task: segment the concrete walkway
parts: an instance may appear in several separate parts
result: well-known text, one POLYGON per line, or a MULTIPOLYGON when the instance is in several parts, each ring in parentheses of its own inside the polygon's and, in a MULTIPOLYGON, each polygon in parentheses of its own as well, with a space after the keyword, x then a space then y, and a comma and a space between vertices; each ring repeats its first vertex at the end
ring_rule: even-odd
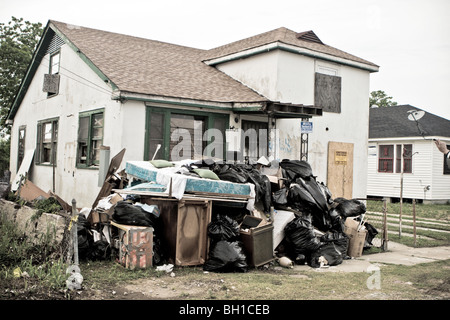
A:
POLYGON ((410 266, 412 265, 450 259, 450 246, 433 247, 425 248, 413 248, 394 242, 388 242, 388 251, 374 254, 364 254, 360 257, 347 260, 344 260, 342 264, 336 266, 317 268, 312 268, 306 265, 295 265, 294 270, 303 271, 329 272, 366 272, 370 271, 371 266, 390 265, 388 264, 405 265, 410 266))

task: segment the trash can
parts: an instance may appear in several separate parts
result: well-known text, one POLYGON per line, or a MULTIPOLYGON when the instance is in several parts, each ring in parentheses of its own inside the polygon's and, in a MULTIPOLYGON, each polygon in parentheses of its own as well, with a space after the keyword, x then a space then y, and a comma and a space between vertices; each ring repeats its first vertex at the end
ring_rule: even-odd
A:
POLYGON ((274 259, 273 250, 273 225, 270 223, 266 224, 262 224, 262 219, 250 216, 246 216, 241 224, 240 233, 240 237, 243 244, 244 251, 247 257, 247 264, 252 267, 257 267, 266 264, 274 259))

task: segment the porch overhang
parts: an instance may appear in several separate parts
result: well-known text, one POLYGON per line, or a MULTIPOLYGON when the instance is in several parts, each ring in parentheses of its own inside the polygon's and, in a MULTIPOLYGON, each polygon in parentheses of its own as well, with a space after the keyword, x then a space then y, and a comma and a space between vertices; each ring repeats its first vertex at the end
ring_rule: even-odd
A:
POLYGON ((245 107, 233 108, 233 112, 240 114, 264 114, 269 116, 273 118, 310 118, 316 116, 322 116, 322 108, 320 107, 310 105, 296 104, 276 102, 265 103, 265 105, 263 108, 251 107, 245 107))

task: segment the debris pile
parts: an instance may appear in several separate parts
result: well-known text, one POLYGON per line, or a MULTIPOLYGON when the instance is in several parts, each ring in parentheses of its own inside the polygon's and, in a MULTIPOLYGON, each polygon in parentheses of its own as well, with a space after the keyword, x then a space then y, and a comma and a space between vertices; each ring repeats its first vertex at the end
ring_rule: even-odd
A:
MULTIPOLYGON (((308 162, 298 160, 262 161, 255 164, 217 162, 210 159, 198 161, 191 160, 173 163, 164 160, 135 162, 120 173, 115 173, 123 155, 122 151, 111 163, 103 185, 92 207, 81 209, 77 222, 78 240, 78 252, 80 259, 97 260, 114 259, 130 268, 171 265, 203 265, 204 271, 223 272, 245 272, 251 267, 256 267, 275 260, 285 267, 291 267, 295 264, 306 264, 314 268, 341 264, 345 258, 360 256, 363 249, 371 246, 378 231, 364 220, 366 208, 364 203, 356 199, 334 198, 325 184, 317 181, 308 162)), ((24 195, 35 186, 29 181, 21 190, 24 195)), ((66 211, 72 210, 69 205, 54 195, 61 202, 66 211)))

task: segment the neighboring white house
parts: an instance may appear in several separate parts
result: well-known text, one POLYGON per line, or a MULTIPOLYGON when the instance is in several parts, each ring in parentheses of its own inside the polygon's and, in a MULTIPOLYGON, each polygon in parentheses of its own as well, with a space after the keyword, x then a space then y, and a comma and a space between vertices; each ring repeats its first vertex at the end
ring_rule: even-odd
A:
POLYGON ((368 157, 368 179, 367 192, 368 196, 385 197, 399 200, 401 196, 401 189, 403 198, 445 203, 450 201, 450 169, 447 165, 443 155, 437 148, 433 139, 439 139, 450 145, 450 121, 409 105, 387 107, 370 108, 369 146, 368 157))
MULTIPOLYGON (((229 155, 229 151, 237 151, 253 159, 266 155, 275 159, 304 159, 311 163, 318 180, 330 184, 334 196, 361 197, 366 196, 369 80, 370 73, 378 71, 377 65, 322 43, 312 31, 300 33, 281 28, 210 50, 203 50, 77 26, 51 20, 47 25, 8 116, 11 126, 11 149, 10 168, 13 180, 22 163, 33 157, 28 173, 29 179, 43 190, 51 190, 65 200, 77 199, 77 206, 91 206, 100 189, 98 181, 100 146, 109 146, 111 157, 126 148, 121 168, 130 160, 150 160, 160 144, 157 158, 172 160, 172 153, 178 141, 173 132, 179 129, 192 133, 214 128, 229 138, 221 144, 222 157, 229 155), (247 140, 231 143, 237 129, 266 129, 269 134, 258 137, 259 151, 252 151, 247 140), (301 135, 301 120, 313 122, 312 133, 301 135)), ((201 156, 205 146, 209 142, 195 136, 191 144, 201 146, 182 156, 190 158, 201 156)))

